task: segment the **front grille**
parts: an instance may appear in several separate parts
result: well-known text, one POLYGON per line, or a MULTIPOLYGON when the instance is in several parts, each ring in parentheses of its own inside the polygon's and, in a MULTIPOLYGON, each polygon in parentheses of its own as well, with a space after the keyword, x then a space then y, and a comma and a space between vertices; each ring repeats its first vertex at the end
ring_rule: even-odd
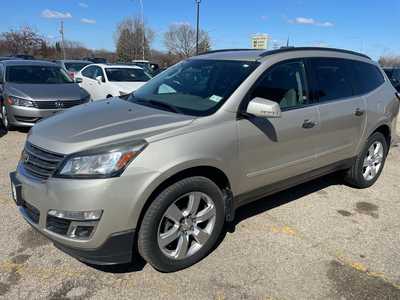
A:
POLYGON ((67 235, 69 227, 71 223, 71 221, 70 220, 62 219, 52 216, 48 215, 47 216, 46 228, 51 231, 58 234, 63 235, 67 235))
POLYGON ((48 179, 55 172, 57 168, 60 164, 64 157, 64 156, 60 154, 56 154, 42 149, 27 142, 24 151, 22 155, 22 162, 23 166, 28 173, 33 176, 40 179, 48 179))
POLYGON ((22 204, 22 206, 26 215, 33 223, 38 224, 39 222, 40 217, 40 213, 38 209, 35 208, 35 207, 24 201, 22 204))
POLYGON ((40 109, 64 109, 71 108, 71 107, 86 103, 88 102, 88 99, 82 99, 78 100, 64 100, 44 101, 35 101, 35 106, 40 109))

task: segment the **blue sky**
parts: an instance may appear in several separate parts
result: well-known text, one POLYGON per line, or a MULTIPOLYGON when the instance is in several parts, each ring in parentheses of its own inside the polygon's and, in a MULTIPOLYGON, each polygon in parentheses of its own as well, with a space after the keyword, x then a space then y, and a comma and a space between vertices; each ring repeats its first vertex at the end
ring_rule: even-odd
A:
MULTIPOLYGON (((373 0, 253 0, 244 1, 224 0, 201 0, 201 27, 210 33, 213 43, 213 48, 246 48, 250 46, 250 36, 255 33, 266 33, 271 35, 272 43, 284 44, 288 36, 294 46, 324 46, 344 48, 364 52, 376 59, 383 54, 400 54, 399 26, 400 14, 400 1, 396 0, 377 1, 373 0)), ((123 18, 141 13, 138 0, 3 0, 1 6, 0 31, 16 28, 22 25, 31 25, 51 40, 57 40, 59 36, 58 29, 60 17, 65 19, 66 39, 79 41, 89 48, 102 48, 114 50, 113 36, 117 25, 123 18)), ((195 23, 195 0, 143 0, 146 22, 156 31, 155 48, 163 49, 162 36, 169 24, 182 22, 195 23)))

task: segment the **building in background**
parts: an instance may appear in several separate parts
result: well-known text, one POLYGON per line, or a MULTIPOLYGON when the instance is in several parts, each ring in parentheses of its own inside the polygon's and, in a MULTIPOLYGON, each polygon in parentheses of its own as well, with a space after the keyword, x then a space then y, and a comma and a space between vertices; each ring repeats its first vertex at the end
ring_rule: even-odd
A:
POLYGON ((269 43, 269 39, 270 39, 269 35, 265 34, 256 34, 252 36, 251 42, 252 46, 251 44, 252 49, 263 50, 264 50, 268 49, 269 43))

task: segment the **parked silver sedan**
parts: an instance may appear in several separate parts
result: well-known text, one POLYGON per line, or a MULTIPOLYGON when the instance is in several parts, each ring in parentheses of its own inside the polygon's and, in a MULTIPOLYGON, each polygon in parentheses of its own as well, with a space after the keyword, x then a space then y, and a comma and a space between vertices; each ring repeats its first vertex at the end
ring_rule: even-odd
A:
POLYGON ((8 128, 12 126, 32 127, 39 119, 45 118, 65 109, 78 105, 89 102, 90 98, 89 94, 71 79, 63 68, 53 63, 41 61, 13 60, 0 62, 0 117, 3 127, 8 128))

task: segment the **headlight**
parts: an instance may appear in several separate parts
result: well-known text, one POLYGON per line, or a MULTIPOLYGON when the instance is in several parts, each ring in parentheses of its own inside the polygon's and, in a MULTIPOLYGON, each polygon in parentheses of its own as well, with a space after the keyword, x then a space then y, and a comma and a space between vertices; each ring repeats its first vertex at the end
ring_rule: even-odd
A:
POLYGON ((148 144, 144 141, 143 143, 129 146, 130 145, 116 146, 108 149, 96 150, 91 153, 90 151, 79 153, 68 158, 63 164, 60 170, 55 177, 84 178, 102 178, 115 177, 120 175, 134 158, 138 156, 148 144))
POLYGON ((35 107, 35 103, 32 101, 16 97, 10 96, 8 98, 8 104, 11 105, 26 107, 35 107))

